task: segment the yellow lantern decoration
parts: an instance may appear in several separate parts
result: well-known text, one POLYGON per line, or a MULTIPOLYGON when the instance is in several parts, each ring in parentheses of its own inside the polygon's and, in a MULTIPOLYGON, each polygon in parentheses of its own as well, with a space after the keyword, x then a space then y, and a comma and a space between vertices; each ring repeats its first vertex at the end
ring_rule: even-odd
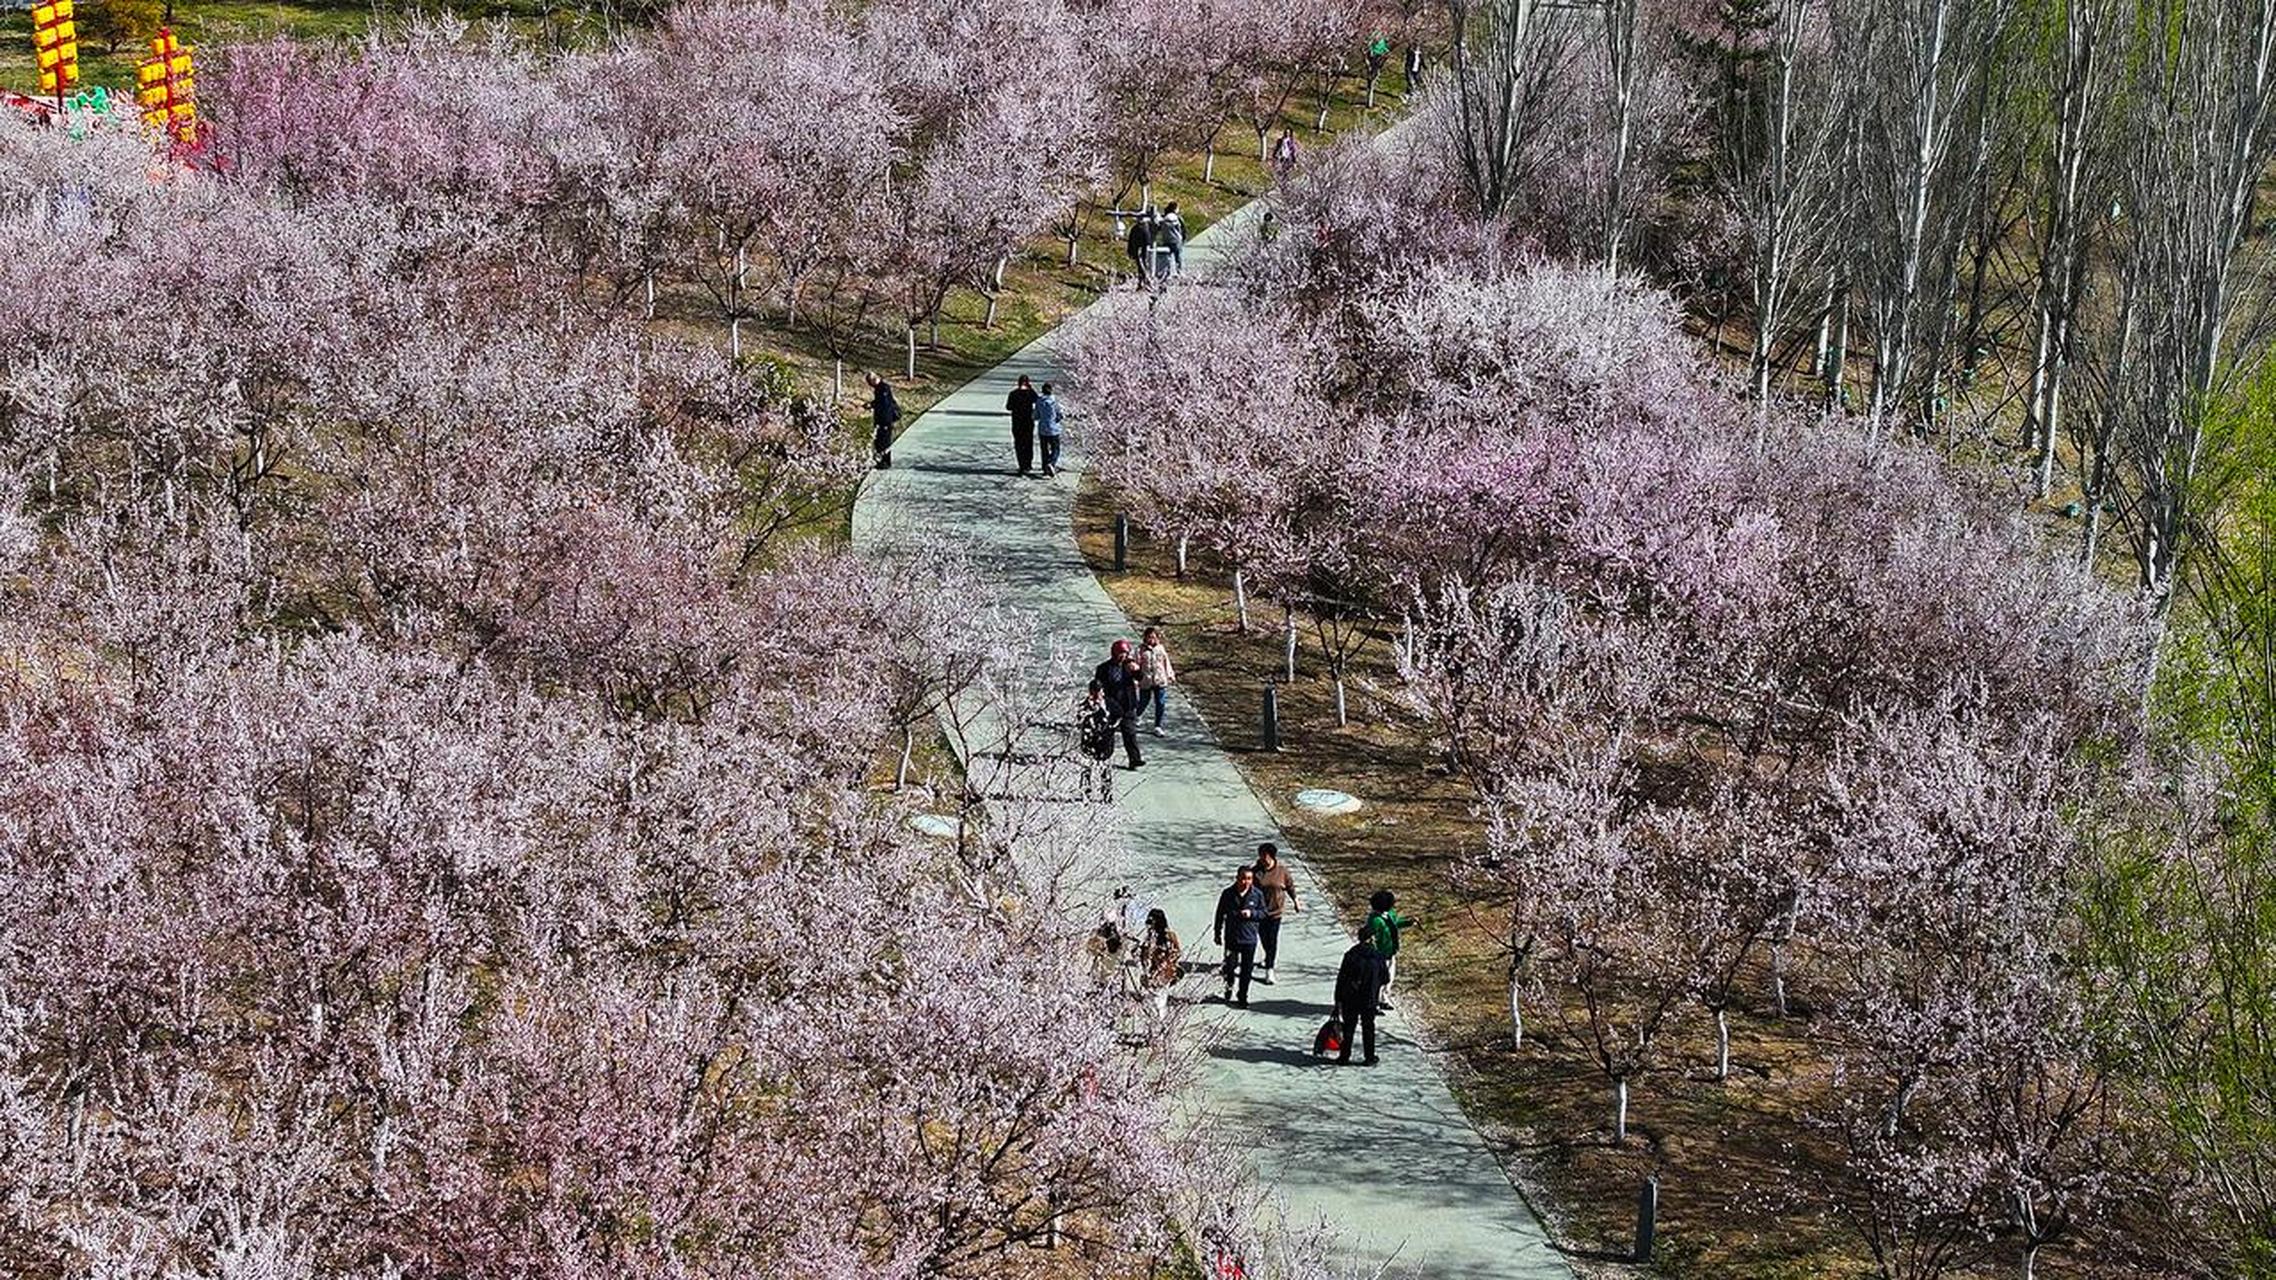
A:
POLYGON ((76 87, 79 81, 78 46, 73 0, 52 0, 32 8, 32 29, 39 88, 42 93, 59 97, 76 87))

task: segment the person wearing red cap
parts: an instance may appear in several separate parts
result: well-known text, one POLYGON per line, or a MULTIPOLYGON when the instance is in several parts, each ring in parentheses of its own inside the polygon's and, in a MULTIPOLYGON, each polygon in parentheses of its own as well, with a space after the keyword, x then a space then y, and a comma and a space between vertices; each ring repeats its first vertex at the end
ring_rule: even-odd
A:
POLYGON ((1124 744, 1127 768, 1135 769, 1144 765, 1135 733, 1140 697, 1139 687, 1141 666, 1128 639, 1117 639, 1112 645, 1109 658, 1095 669, 1094 678, 1104 693, 1106 702, 1124 744))

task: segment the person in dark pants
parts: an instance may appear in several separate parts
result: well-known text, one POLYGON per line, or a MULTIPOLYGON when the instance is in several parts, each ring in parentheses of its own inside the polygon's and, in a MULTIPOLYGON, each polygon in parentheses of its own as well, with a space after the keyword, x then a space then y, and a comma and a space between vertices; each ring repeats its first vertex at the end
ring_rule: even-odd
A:
POLYGON ((1019 476, 1031 476, 1035 440, 1037 395, 1028 376, 1020 375, 1015 387, 1007 398, 1007 409, 1011 417, 1013 441, 1019 476))
POLYGON ((1254 867, 1257 885, 1266 897, 1267 912, 1260 924, 1262 983, 1273 985, 1280 929, 1284 914, 1292 914, 1301 910, 1292 876, 1287 867, 1280 861, 1276 844, 1269 842, 1259 843, 1254 867))
POLYGON ((872 392, 871 410, 874 430, 873 447, 875 469, 890 469, 894 433, 901 413, 891 387, 885 380, 872 373, 864 375, 872 392))
POLYGON ((1243 865, 1236 873, 1235 881, 1220 894, 1213 925, 1213 937, 1225 950, 1223 973, 1226 1001, 1242 1009, 1248 1006, 1261 920, 1265 917, 1265 896, 1256 884, 1254 869, 1243 865), (1234 998, 1237 974, 1238 998, 1234 998))
POLYGON ((1035 408, 1035 419, 1042 475, 1049 478, 1057 473, 1062 437, 1062 410, 1055 397, 1054 383, 1045 382, 1035 408))
POLYGON ((1132 653, 1128 639, 1117 639, 1111 647, 1110 658, 1095 669, 1093 678, 1104 692, 1106 704, 1114 718, 1125 748, 1127 767, 1134 770, 1144 764, 1137 742, 1136 725, 1139 703, 1139 663, 1132 653))
POLYGON ((1155 239, 1155 226, 1151 209, 1141 211, 1130 225, 1126 240, 1126 250, 1134 265, 1138 287, 1142 289, 1151 287, 1153 276, 1153 251, 1155 239))
POLYGON ((1378 1002, 1388 975, 1384 959, 1375 948, 1370 931, 1363 925, 1357 932, 1357 941, 1344 955, 1336 981, 1335 996, 1335 1017, 1344 1025, 1344 1038, 1338 1064, 1350 1064, 1352 1043, 1364 1036, 1364 1065, 1376 1065, 1375 1030, 1378 1002))

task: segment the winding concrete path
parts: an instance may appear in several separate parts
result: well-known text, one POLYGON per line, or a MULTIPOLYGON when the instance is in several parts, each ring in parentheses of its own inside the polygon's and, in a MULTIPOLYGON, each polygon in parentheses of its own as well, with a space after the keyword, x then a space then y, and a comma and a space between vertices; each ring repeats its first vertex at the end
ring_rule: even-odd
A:
MULTIPOLYGON (((1324 1221, 1337 1231, 1336 1262, 1365 1272, 1432 1280, 1569 1277, 1569 1272, 1456 1102, 1442 1073, 1407 1036, 1403 1013, 1379 1023, 1381 1067, 1339 1068, 1309 1058, 1310 1039, 1327 1012, 1337 963, 1348 942, 1322 893, 1284 926, 1278 986, 1256 986, 1246 1012, 1217 1005, 1215 975, 1190 975, 1180 987, 1188 1025, 1214 1023, 1200 1099, 1235 1131, 1252 1134, 1254 1165, 1299 1225, 1324 1221)), ((1004 400, 1019 375, 1065 383, 1056 355, 1064 327, 982 375, 921 416, 895 445, 895 468, 875 475, 855 508, 854 542, 881 557, 920 547, 960 547, 1010 597, 1039 612, 1049 632, 1086 654, 1135 631, 1085 565, 1073 536, 1072 509, 1082 457, 1070 452, 1056 481, 1014 476, 1004 400)), ((1124 846, 1113 876, 1168 913, 1191 961, 1216 959, 1208 931, 1217 892, 1261 839, 1290 844, 1191 705, 1172 698, 1173 738, 1143 738, 1146 767, 1116 773, 1124 846)), ((1248 237, 1253 205, 1188 243, 1189 286, 1248 237)), ((1118 292, 1092 309, 1144 305, 1137 294, 1118 292)), ((1301 887, 1314 885, 1298 851, 1293 867, 1301 887)))

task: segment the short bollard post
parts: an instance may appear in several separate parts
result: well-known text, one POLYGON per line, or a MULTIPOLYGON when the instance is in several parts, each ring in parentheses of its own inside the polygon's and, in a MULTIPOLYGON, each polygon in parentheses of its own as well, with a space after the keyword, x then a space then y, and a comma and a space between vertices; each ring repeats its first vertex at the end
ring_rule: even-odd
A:
POLYGON ((1263 693, 1262 727, 1264 750, 1277 751, 1281 749, 1276 687, 1269 679, 1263 693))
POLYGON ((1650 1261, 1653 1253, 1656 1223, 1657 1184, 1656 1177, 1647 1177, 1639 1193, 1634 1261, 1641 1263, 1650 1261))
POLYGON ((1113 567, 1117 572, 1126 570, 1129 530, 1127 514, 1116 513, 1114 525, 1114 548, 1113 567))

